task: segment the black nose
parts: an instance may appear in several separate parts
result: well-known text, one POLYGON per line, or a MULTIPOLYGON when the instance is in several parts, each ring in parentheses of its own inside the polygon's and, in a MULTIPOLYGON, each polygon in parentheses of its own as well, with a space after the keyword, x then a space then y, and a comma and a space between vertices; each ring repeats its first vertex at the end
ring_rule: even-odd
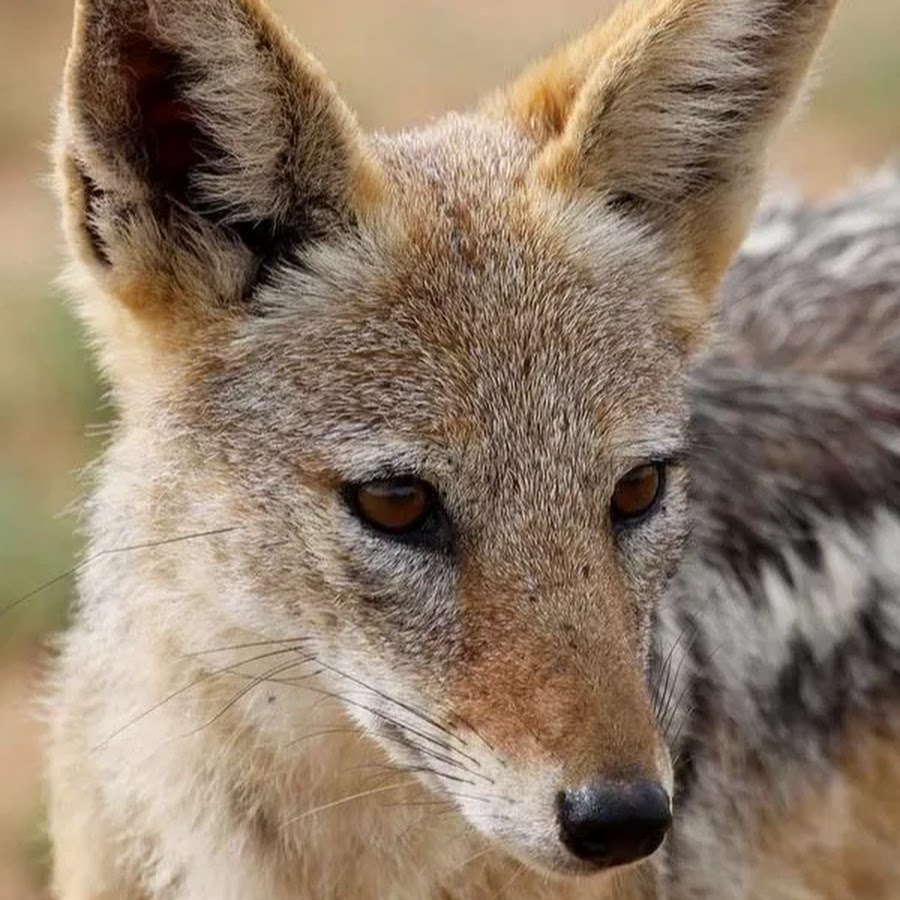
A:
POLYGON ((562 843, 577 857, 601 867, 612 867, 637 861, 653 853, 661 844, 671 824, 670 798, 660 784, 648 780, 640 780, 629 783, 612 782, 592 784, 558 794, 558 818, 562 843))

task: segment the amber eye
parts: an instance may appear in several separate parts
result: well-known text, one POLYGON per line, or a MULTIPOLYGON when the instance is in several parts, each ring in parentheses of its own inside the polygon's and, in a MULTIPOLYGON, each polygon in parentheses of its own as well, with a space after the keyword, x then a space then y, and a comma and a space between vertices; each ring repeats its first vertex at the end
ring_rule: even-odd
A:
POLYGON ((373 528, 394 535, 406 534, 422 527, 436 508, 437 502, 434 489, 426 482, 413 478, 399 478, 374 481, 348 486, 347 495, 351 508, 360 519, 373 528))
POLYGON ((660 463, 651 463, 634 468, 619 481, 614 490, 611 502, 611 509, 614 520, 622 522, 638 519, 650 512, 655 506, 660 496, 664 480, 664 465, 660 463))

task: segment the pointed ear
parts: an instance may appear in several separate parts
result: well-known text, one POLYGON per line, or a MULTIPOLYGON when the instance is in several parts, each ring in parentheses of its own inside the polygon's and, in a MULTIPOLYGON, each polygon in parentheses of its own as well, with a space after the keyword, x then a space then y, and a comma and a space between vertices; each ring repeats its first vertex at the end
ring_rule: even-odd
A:
MULTIPOLYGON (((316 61, 299 48, 255 0, 80 0, 67 70, 58 145, 68 232, 76 253, 106 294, 104 302, 121 305, 134 317, 177 323, 243 308, 255 284, 285 252, 351 228, 379 194, 379 176, 353 118, 316 61)), ((108 314, 87 308, 89 318, 105 320, 108 314)))
MULTIPOLYGON (((622 5, 606 23, 531 72, 491 104, 494 111, 509 116, 544 145, 535 168, 539 178, 554 189, 589 194, 627 214, 641 218, 668 240, 694 291, 708 302, 744 235, 757 200, 767 143, 796 97, 837 0, 635 0, 622 5)), ((698 309, 680 311, 687 329, 709 314, 709 303, 698 309)))

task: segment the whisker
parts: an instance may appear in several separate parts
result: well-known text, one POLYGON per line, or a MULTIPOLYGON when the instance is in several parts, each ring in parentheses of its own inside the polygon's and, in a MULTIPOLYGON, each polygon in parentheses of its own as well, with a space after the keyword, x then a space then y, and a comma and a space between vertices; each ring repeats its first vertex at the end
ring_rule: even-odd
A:
MULTIPOLYGON (((312 660, 302 660, 276 666, 259 676, 250 676, 243 673, 231 673, 252 678, 251 683, 239 691, 211 719, 195 729, 180 736, 180 739, 191 737, 208 728, 218 721, 244 697, 261 684, 274 681, 273 676, 307 663, 312 660)), ((308 677, 313 677, 319 672, 311 672, 308 677)))
MULTIPOLYGON (((678 636, 668 651, 664 665, 665 675, 663 689, 658 698, 656 713, 658 721, 663 718, 668 710, 668 704, 671 698, 669 693, 677 682, 681 670, 681 666, 672 678, 672 667, 674 660, 674 654, 678 649, 687 634, 693 632, 691 642, 685 650, 681 658, 681 664, 697 636, 697 628, 693 622, 687 622, 679 631, 678 636)), ((660 678, 654 690, 654 696, 659 686, 660 678)))
POLYGON ((684 695, 683 689, 676 700, 674 694, 679 682, 685 664, 689 659, 691 651, 699 637, 699 631, 695 624, 690 624, 684 628, 679 636, 678 644, 684 635, 692 632, 688 643, 683 649, 676 670, 667 676, 666 695, 662 710, 657 716, 664 737, 668 740, 670 729, 684 695))
POLYGON ((660 668, 651 690, 651 694, 654 699, 654 711, 658 719, 661 717, 661 709, 664 699, 668 695, 669 680, 671 672, 671 664, 673 655, 679 644, 686 629, 686 626, 680 630, 677 638, 670 647, 660 668))
MULTIPOLYGON (((441 771, 432 766, 386 766, 383 764, 371 763, 353 767, 358 769, 375 768, 375 767, 388 768, 396 772, 432 774, 448 780, 475 788, 478 788, 475 782, 441 771)), ((363 736, 361 731, 359 736, 363 736)))
POLYGON ((412 808, 433 807, 438 806, 445 807, 452 807, 453 804, 445 800, 432 800, 428 801, 407 801, 409 802, 400 801, 393 803, 382 804, 383 808, 412 808))
POLYGON ((521 863, 512 876, 501 888, 497 893, 493 895, 492 900, 496 900, 506 893, 518 878, 522 875, 525 870, 525 865, 521 863))
POLYGON ((451 867, 448 871, 448 875, 459 871, 481 858, 491 853, 496 852, 496 848, 492 846, 489 846, 468 857, 460 863, 451 867))
POLYGON ((362 738, 364 735, 360 729, 351 727, 334 727, 303 735, 291 741, 284 745, 285 748, 290 748, 305 742, 316 738, 338 734, 347 734, 362 738))
MULTIPOLYGON (((441 723, 421 711, 406 703, 334 667, 323 664, 330 671, 350 681, 409 712, 465 746, 465 743, 461 737, 441 723)), ((443 748, 459 753, 480 767, 480 762, 476 759, 450 747, 442 743, 443 748)), ((432 738, 433 741, 437 742, 437 739, 432 738)))
POLYGON ((505 768, 507 765, 504 759, 497 756, 496 751, 493 745, 489 743, 470 721, 457 713, 456 717, 465 727, 469 728, 472 732, 488 749, 495 757, 500 764, 505 768))
MULTIPOLYGON (((442 762, 460 769, 473 776, 480 777, 490 784, 495 782, 488 777, 477 772, 473 772, 453 758, 446 755, 430 749, 422 747, 414 742, 410 742, 410 746, 419 752, 424 754, 437 761, 442 762)), ((411 733, 415 734, 416 732, 410 729, 411 733)))
MULTIPOLYGON (((443 763, 473 778, 480 778, 493 786, 494 781, 478 772, 474 772, 458 761, 411 741, 403 741, 383 735, 383 739, 391 740, 403 749, 414 751, 427 759, 443 763)), ((466 784, 473 787, 478 787, 474 781, 447 773, 431 767, 433 773, 449 780, 466 784)), ((377 715, 381 715, 386 721, 393 722, 389 717, 376 712, 377 715)))
MULTIPOLYGON (((401 745, 412 751, 437 762, 444 763, 461 772, 474 778, 478 778, 490 785, 494 785, 494 780, 482 773, 474 771, 464 764, 456 759, 423 746, 405 737, 401 745)), ((458 782, 459 778, 442 773, 446 777, 454 778, 458 782)), ((467 780, 474 787, 474 783, 467 780)))
POLYGON ((359 792, 319 806, 304 812, 284 822, 280 827, 284 829, 295 823, 311 816, 366 797, 404 788, 418 785, 418 781, 411 781, 376 788, 359 792))
MULTIPOLYGON (((323 695, 323 699, 331 698, 363 710, 402 729, 408 729, 407 725, 394 719, 382 711, 368 706, 345 695, 328 691, 322 688, 301 683, 325 671, 320 668, 314 672, 295 679, 281 679, 269 676, 277 673, 269 672, 265 679, 268 683, 301 687, 305 690, 323 695)), ((410 741, 408 746, 426 757, 442 762, 474 778, 480 778, 492 786, 495 781, 482 773, 474 772, 455 759, 410 741)), ((434 770, 444 778, 473 787, 477 786, 474 781, 434 770)), ((238 677, 255 678, 248 673, 243 673, 230 667, 225 667, 224 670, 238 677)), ((309 656, 302 662, 317 662, 314 657, 309 656)), ((278 655, 285 650, 266 655, 278 655)), ((298 741, 304 740, 306 736, 301 736, 298 741)), ((283 668, 288 669, 293 667, 289 665, 283 668)))
POLYGON ((311 637, 305 635, 296 637, 262 640, 212 648, 190 651, 184 655, 191 657, 198 657, 206 655, 212 655, 232 651, 246 649, 255 649, 261 647, 282 644, 301 644, 312 640, 311 637))
POLYGON ((0 618, 41 593, 75 575, 91 564, 107 556, 153 548, 206 537, 221 535, 238 530, 238 526, 223 528, 150 542, 133 544, 128 546, 102 549, 85 558, 63 573, 53 578, 4 607, 0 609, 0 618))
MULTIPOLYGON (((467 743, 463 738, 439 721, 416 707, 389 694, 334 666, 320 661, 319 665, 324 669, 356 685, 396 706, 435 728, 464 747, 467 743)), ((407 732, 439 748, 464 759, 480 768, 482 764, 476 757, 436 737, 369 707, 356 703, 358 707, 393 723, 407 732)), ((196 655, 223 652, 227 649, 253 648, 270 644, 289 643, 291 639, 279 639, 268 641, 255 641, 234 645, 230 648, 213 648, 209 650, 196 651, 196 655)), ((435 759, 460 769, 468 774, 475 774, 457 761, 441 754, 416 745, 418 751, 435 759)), ((460 718, 461 722, 467 727, 495 754, 494 748, 467 720, 460 718)), ((347 695, 323 692, 324 696, 329 696, 344 702, 351 702, 347 695)), ((308 641, 309 637, 298 638, 295 642, 308 641)), ((504 767, 506 762, 500 761, 504 767)))
POLYGON ((444 779, 451 781, 455 783, 464 784, 471 787, 476 788, 477 784, 473 781, 457 776, 435 770, 433 770, 434 773, 444 779))
MULTIPOLYGON (((676 732, 672 737, 670 742, 672 747, 677 747, 686 728, 696 708, 692 705, 686 708, 681 722, 676 732)), ((676 758, 679 762, 683 755, 681 752, 676 758)), ((675 762, 673 762, 673 768, 677 768, 675 762)))
POLYGON ((670 707, 672 707, 668 714, 666 719, 662 726, 664 735, 668 741, 670 730, 675 721, 675 717, 678 713, 682 702, 687 695, 689 691, 693 686, 689 678, 670 707))
POLYGON ((461 838, 477 832, 468 820, 469 818, 483 820, 487 822, 510 822, 511 818, 502 814, 482 813, 472 813, 464 817, 457 809, 452 807, 444 811, 427 813, 398 833, 395 839, 398 843, 403 843, 409 834, 414 830, 423 828, 436 820, 451 816, 455 818, 463 828, 463 833, 457 837, 461 838))
MULTIPOLYGON (((125 723, 103 740, 92 748, 91 753, 101 750, 122 733, 177 697, 204 683, 224 674, 229 674, 247 677, 252 677, 245 673, 237 672, 234 666, 227 666, 203 674, 188 684, 176 689, 146 710, 125 723)), ((246 665, 263 659, 289 652, 294 648, 287 648, 280 651, 259 655, 242 661, 237 665, 246 665)))
MULTIPOLYGON (((402 730, 420 737, 454 753, 460 753, 456 749, 408 725, 393 718, 384 712, 369 706, 345 694, 329 691, 322 687, 311 685, 303 685, 303 689, 319 694, 326 698, 331 698, 364 711, 396 726, 402 730)), ((435 758, 473 777, 480 778, 490 784, 495 784, 494 780, 481 773, 472 771, 455 759, 448 757, 433 750, 417 744, 411 744, 414 748, 425 755, 435 758)), ((280 680, 272 679, 275 683, 286 684, 291 684, 291 679, 280 680)), ((327 671, 324 667, 318 671, 327 671)), ((321 666, 321 662, 317 660, 317 664, 321 666)))
MULTIPOLYGON (((498 800, 503 800, 509 802, 509 798, 498 796, 478 795, 445 790, 443 793, 448 797, 461 800, 469 800, 487 803, 498 800)), ((437 800, 422 801, 399 804, 391 804, 394 805, 424 806, 435 805, 448 805, 448 800, 435 799, 437 800)))

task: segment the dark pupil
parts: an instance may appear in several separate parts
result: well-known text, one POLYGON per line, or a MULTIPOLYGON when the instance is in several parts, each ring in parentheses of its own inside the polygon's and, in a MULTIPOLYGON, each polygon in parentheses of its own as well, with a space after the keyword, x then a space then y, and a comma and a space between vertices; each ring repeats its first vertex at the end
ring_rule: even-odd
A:
POLYGON ((360 511, 369 522, 377 527, 391 531, 397 531, 412 528, 420 522, 428 508, 428 498, 426 492, 421 485, 386 482, 367 484, 360 489, 358 496, 358 504, 360 511))

